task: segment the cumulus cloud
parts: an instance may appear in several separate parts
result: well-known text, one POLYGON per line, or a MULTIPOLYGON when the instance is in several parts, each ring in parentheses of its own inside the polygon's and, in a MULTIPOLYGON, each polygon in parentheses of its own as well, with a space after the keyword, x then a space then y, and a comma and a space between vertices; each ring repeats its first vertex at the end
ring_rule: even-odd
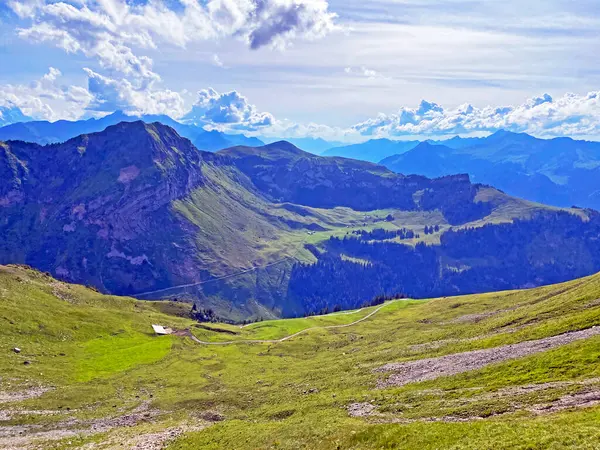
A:
POLYGON ((9 108, 18 108, 27 116, 42 119, 53 120, 59 118, 75 118, 80 116, 92 99, 92 95, 83 87, 70 85, 66 86, 59 83, 62 74, 58 69, 50 67, 47 73, 39 79, 27 84, 12 84, 0 85, 0 107, 9 108), (56 113, 54 108, 59 108, 60 112, 56 113))
POLYGON ((136 86, 126 79, 115 79, 99 74, 88 68, 83 68, 88 77, 88 90, 93 97, 93 99, 88 106, 89 110, 110 112, 121 110, 133 115, 154 114, 165 114, 175 118, 179 117, 185 112, 184 100, 180 93, 165 89, 155 89, 153 85, 141 87, 136 86))
POLYGON ((36 42, 48 42, 70 53, 81 53, 88 57, 97 59, 102 67, 120 72, 131 77, 134 82, 157 81, 160 77, 152 70, 152 60, 146 56, 138 56, 137 51, 157 48, 162 44, 183 47, 190 42, 227 37, 240 37, 253 49, 264 47, 284 47, 296 39, 311 39, 323 36, 335 29, 335 15, 328 10, 328 2, 323 0, 176 0, 169 2, 158 0, 136 3, 120 0, 79 0, 72 2, 49 0, 10 1, 8 4, 21 19, 30 22, 19 30, 20 37, 36 42))
POLYGON ((362 66, 357 68, 347 67, 344 70, 345 73, 349 75, 365 77, 371 79, 382 78, 386 78, 382 74, 372 69, 362 66))
POLYGON ((446 109, 437 104, 424 101, 416 108, 403 107, 395 114, 382 114, 353 126, 352 129, 364 136, 384 136, 429 135, 438 136, 458 134, 468 134, 478 132, 493 132, 502 129, 515 132, 525 132, 540 136, 600 136, 600 92, 591 92, 586 95, 567 94, 555 100, 548 94, 528 99, 522 105, 477 108, 469 104, 465 104, 453 109, 446 109))
POLYGON ((275 121, 274 117, 268 112, 259 112, 254 104, 250 104, 246 97, 235 91, 224 93, 220 93, 211 88, 199 91, 197 99, 191 110, 183 119, 184 121, 198 125, 205 125, 209 127, 224 130, 240 130, 253 131, 273 125, 275 121))

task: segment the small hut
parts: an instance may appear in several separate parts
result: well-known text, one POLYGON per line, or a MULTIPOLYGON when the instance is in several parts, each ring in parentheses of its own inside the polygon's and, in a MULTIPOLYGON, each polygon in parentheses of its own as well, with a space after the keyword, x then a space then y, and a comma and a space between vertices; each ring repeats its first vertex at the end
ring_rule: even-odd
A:
POLYGON ((152 327, 154 331, 157 335, 168 335, 172 333, 172 331, 170 328, 164 327, 160 325, 152 324, 152 327))

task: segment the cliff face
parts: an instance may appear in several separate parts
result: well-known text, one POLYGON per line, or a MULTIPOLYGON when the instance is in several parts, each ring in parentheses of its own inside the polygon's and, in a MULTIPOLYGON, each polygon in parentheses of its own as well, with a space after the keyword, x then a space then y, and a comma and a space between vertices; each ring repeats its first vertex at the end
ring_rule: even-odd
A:
POLYGON ((179 265, 191 264, 193 254, 182 230, 182 223, 170 211, 171 202, 187 195, 202 184, 202 154, 187 140, 180 137, 171 129, 158 124, 151 125, 138 122, 109 127, 104 132, 80 136, 61 144, 42 146, 15 141, 4 143, 1 149, 0 172, 12 181, 0 187, 0 229, 4 237, 0 243, 2 262, 21 261, 51 272, 69 280, 89 283, 111 292, 128 293, 167 285, 178 281, 179 265))

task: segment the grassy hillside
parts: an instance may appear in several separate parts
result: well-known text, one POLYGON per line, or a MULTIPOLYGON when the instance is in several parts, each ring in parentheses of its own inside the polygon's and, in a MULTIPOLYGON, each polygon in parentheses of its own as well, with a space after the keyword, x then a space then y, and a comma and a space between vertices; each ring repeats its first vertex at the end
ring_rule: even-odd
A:
POLYGON ((379 307, 319 317, 262 322, 243 327, 219 324, 197 324, 185 318, 188 305, 160 302, 152 303, 102 295, 81 286, 68 285, 26 268, 7 265, 0 268, 0 353, 0 447, 49 448, 151 448, 203 448, 321 448, 325 449, 420 448, 594 448, 600 437, 600 345, 600 301, 600 275, 562 284, 529 290, 418 301, 396 300, 379 307), (416 374, 414 365, 424 358, 436 358, 426 364, 441 367, 442 378, 424 370, 416 374), (156 337, 149 326, 154 322, 177 330, 175 335, 156 337), (477 365, 477 349, 496 353, 493 362, 477 365), (251 343, 247 340, 277 340, 303 330, 308 331, 281 342, 251 343), (551 345, 537 340, 557 336, 551 345), (535 349, 524 355, 523 346, 535 349), (568 333, 584 330, 584 335, 568 333))

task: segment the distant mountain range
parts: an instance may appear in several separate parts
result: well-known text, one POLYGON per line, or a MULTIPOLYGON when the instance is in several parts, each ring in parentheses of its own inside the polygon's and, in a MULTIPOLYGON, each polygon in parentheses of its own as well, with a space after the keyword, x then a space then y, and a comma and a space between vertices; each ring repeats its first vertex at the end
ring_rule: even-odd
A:
POLYGON ((430 177, 436 177, 458 173, 468 173, 474 182, 492 185, 512 195, 530 200, 563 207, 572 205, 600 209, 600 143, 562 138, 545 140, 536 138, 526 134, 500 131, 488 137, 463 139, 458 137, 447 141, 430 141, 421 143, 409 151, 383 159, 380 163, 398 173, 419 174, 430 177))
POLYGON ((30 121, 34 120, 24 114, 20 109, 16 107, 4 106, 0 106, 0 127, 2 127, 13 123, 30 121))
POLYGON ((344 145, 340 142, 334 141, 327 141, 321 138, 312 138, 308 137, 306 138, 263 138, 261 139, 267 143, 271 143, 284 140, 291 143, 305 151, 319 155, 323 155, 328 149, 344 145))
POLYGON ((387 139, 373 139, 363 143, 330 148, 323 152, 321 156, 336 156, 362 160, 377 163, 385 158, 394 155, 401 154, 413 148, 420 143, 417 141, 395 141, 387 139))
MULTIPOLYGON (((500 131, 487 137, 477 138, 465 138, 457 137, 442 141, 395 141, 387 139, 373 139, 363 143, 343 146, 338 142, 328 141, 318 138, 296 138, 288 141, 306 151, 324 156, 336 156, 383 164, 397 173, 423 175, 429 177, 436 177, 464 173, 469 175, 474 182, 491 185, 517 197, 560 207, 576 206, 600 209, 600 187, 597 181, 600 176, 600 143, 563 138, 549 139, 539 139, 526 134, 500 131)), ((127 115, 119 111, 102 118, 73 121, 62 120, 54 122, 29 120, 18 108, 0 107, 0 124, 8 121, 13 123, 0 127, 0 141, 17 140, 42 144, 64 142, 76 136, 102 131, 107 127, 122 122, 141 120, 147 123, 159 122, 176 130, 178 134, 191 140, 195 147, 208 151, 215 151, 239 145, 254 147, 265 145, 263 141, 255 137, 205 130, 199 126, 181 123, 165 115, 146 115, 140 118, 127 115)), ((274 139, 264 139, 270 143, 274 139)))
POLYGON ((64 142, 79 135, 100 132, 109 126, 124 122, 132 122, 140 120, 148 123, 159 122, 173 128, 182 136, 190 139, 197 148, 208 151, 215 151, 237 145, 259 146, 265 144, 260 140, 254 137, 247 137, 241 134, 227 134, 217 131, 207 131, 198 126, 183 124, 165 115, 146 115, 139 117, 126 115, 124 112, 118 111, 99 119, 93 118, 75 121, 60 120, 55 122, 43 121, 18 121, 14 111, 10 119, 11 123, 0 128, 0 141, 16 140, 44 144, 64 142))
POLYGON ((174 298, 191 300, 225 318, 293 316, 331 309, 357 307, 377 296, 403 294, 420 297, 516 288, 556 282, 600 271, 600 215, 594 211, 550 208, 513 198, 490 187, 472 184, 466 174, 434 179, 396 174, 380 165, 345 158, 322 157, 307 153, 284 141, 260 147, 237 146, 214 153, 200 151, 171 127, 137 121, 113 125, 100 132, 80 135, 65 142, 43 146, 19 141, 0 142, 0 264, 25 263, 69 281, 91 285, 105 292, 130 295, 145 299, 174 298))

